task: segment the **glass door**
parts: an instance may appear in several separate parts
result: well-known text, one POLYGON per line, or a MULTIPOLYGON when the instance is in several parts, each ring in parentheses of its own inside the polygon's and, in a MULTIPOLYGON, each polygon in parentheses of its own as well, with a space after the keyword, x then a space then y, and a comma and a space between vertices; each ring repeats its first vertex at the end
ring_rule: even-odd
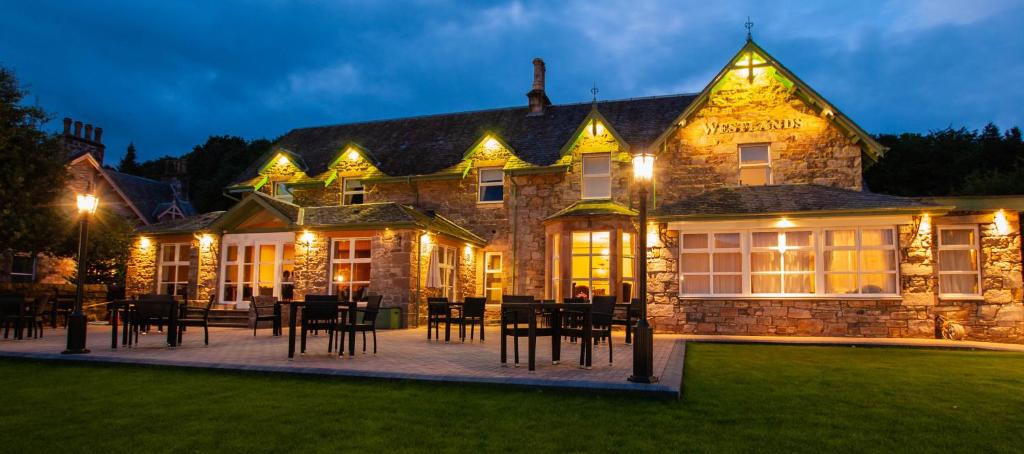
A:
POLYGON ((278 245, 274 244, 259 244, 258 242, 257 247, 258 252, 257 256, 258 260, 257 265, 257 275, 256 288, 258 296, 274 296, 276 293, 277 281, 278 245))

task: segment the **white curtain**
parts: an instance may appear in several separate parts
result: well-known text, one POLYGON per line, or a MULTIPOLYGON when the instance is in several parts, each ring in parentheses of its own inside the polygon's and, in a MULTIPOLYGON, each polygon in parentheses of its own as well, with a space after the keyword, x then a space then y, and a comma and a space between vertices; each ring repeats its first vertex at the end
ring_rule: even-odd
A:
POLYGON ((433 246, 431 250, 428 262, 426 285, 427 288, 442 288, 442 283, 439 259, 437 246, 433 246))

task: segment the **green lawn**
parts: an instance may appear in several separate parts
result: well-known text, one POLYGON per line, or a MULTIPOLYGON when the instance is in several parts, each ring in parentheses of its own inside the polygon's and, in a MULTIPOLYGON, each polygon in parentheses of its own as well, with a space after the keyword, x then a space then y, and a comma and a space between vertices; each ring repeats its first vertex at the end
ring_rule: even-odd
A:
POLYGON ((691 344, 687 352, 684 399, 670 402, 631 397, 476 386, 326 379, 123 366, 92 366, 0 360, 0 433, 3 452, 48 451, 328 451, 366 449, 372 452, 436 450, 506 452, 601 451, 622 452, 741 451, 1024 452, 1024 355, 1008 353, 869 348, 691 344))

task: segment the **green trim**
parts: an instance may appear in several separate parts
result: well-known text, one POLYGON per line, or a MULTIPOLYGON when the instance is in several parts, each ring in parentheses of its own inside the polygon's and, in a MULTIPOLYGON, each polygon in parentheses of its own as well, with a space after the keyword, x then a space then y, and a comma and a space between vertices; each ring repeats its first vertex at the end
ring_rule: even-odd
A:
POLYGON ((589 125, 591 121, 600 121, 607 130, 618 143, 621 152, 628 152, 630 146, 615 130, 611 124, 599 111, 594 103, 590 111, 577 128, 573 134, 571 139, 559 150, 559 155, 564 157, 570 152, 581 139, 584 131, 589 125))
POLYGON ((326 168, 330 169, 336 166, 341 160, 345 159, 345 155, 349 149, 354 149, 360 157, 376 169, 378 161, 370 152, 361 146, 353 142, 348 142, 340 148, 338 154, 330 163, 326 168))
POLYGON ((209 228, 216 230, 228 230, 224 227, 234 224, 238 224, 262 209, 268 211, 273 215, 283 221, 290 227, 297 225, 289 217, 261 198, 265 197, 269 197, 257 192, 256 191, 244 198, 218 218, 209 228), (251 206, 255 204, 258 206, 251 206))
POLYGON ((955 211, 984 211, 991 210, 996 211, 1001 209, 1012 211, 1024 212, 1024 195, 1003 195, 1001 196, 959 196, 937 197, 924 197, 922 200, 943 205, 953 206, 955 211))
POLYGON ((330 186, 330 184, 336 180, 338 175, 338 173, 335 169, 328 178, 324 181, 323 186, 326 187, 330 186))
POLYGON ((831 217, 864 216, 907 215, 917 215, 925 213, 936 215, 944 215, 955 208, 951 206, 927 206, 923 207, 911 207, 864 209, 834 210, 806 211, 763 213, 743 213, 701 214, 682 214, 652 215, 650 219, 662 222, 689 221, 713 221, 758 219, 783 217, 800 218, 831 217))
POLYGON ((264 175, 256 185, 251 188, 254 192, 259 190, 262 187, 268 182, 269 182, 269 176, 265 175, 264 175))
POLYGON ((566 172, 570 171, 571 165, 565 164, 555 164, 557 165, 546 166, 530 167, 510 169, 506 170, 506 171, 510 176, 536 174, 566 172))
POLYGON ((574 203, 567 207, 546 218, 545 221, 551 220, 564 217, 583 216, 604 216, 617 215, 634 217, 638 215, 638 212, 621 204, 608 200, 583 200, 574 203))

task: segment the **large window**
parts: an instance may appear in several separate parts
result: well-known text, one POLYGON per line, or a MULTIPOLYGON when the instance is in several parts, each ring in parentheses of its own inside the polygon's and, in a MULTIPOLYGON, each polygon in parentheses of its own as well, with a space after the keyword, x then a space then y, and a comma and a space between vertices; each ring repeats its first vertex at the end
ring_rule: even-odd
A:
POLYGON ((573 282, 572 297, 590 299, 594 296, 610 295, 610 232, 572 232, 572 278, 573 282))
POLYGON ((249 300, 252 296, 252 273, 254 261, 253 252, 255 246, 243 246, 236 244, 229 244, 225 246, 222 297, 223 303, 236 303, 249 300))
POLYGON ((360 301, 365 294, 370 282, 370 275, 372 255, 371 250, 371 240, 367 238, 335 238, 332 242, 331 269, 331 281, 330 294, 339 295, 346 301, 360 301))
POLYGON ((187 243, 170 243, 161 245, 160 265, 158 271, 158 293, 186 297, 189 277, 189 264, 191 253, 191 245, 187 243))
POLYGON ((584 155, 582 159, 582 198, 587 199, 602 199, 611 197, 611 169, 610 154, 603 154, 592 154, 584 155))
POLYGON ((558 233, 554 233, 551 238, 551 268, 550 297, 557 302, 562 301, 562 277, 561 242, 562 236, 558 233))
POLYGON ((777 229, 773 230, 744 230, 717 232, 680 232, 680 293, 684 296, 842 296, 870 295, 894 296, 899 294, 898 281, 897 240, 895 229, 887 226, 777 229))
POLYGON ((457 256, 456 249, 438 244, 438 254, 442 296, 446 297, 451 301, 456 301, 456 293, 455 288, 457 269, 457 256))
POLYGON ((500 303, 503 294, 502 263, 502 252, 486 252, 484 255, 484 291, 488 302, 493 303, 500 303))
POLYGON ((34 282, 35 278, 35 271, 36 259, 34 255, 27 253, 15 253, 12 258, 10 274, 11 282, 19 283, 30 282, 34 282))
POLYGON ((288 202, 292 202, 294 198, 293 194, 288 187, 286 182, 273 182, 272 185, 272 196, 277 199, 288 202))
POLYGON ((635 293, 635 268, 634 247, 633 240, 634 236, 629 233, 623 233, 621 244, 621 264, 622 290, 620 298, 625 302, 629 302, 632 297, 635 293))
POLYGON ((481 168, 478 173, 479 195, 478 201, 481 203, 499 203, 503 201, 504 171, 500 168, 481 168))
POLYGON ((365 189, 360 179, 354 178, 345 178, 343 181, 343 205, 356 205, 364 203, 365 189))
POLYGON ((978 230, 976 226, 940 226, 938 228, 938 271, 940 296, 952 297, 963 296, 977 296, 981 294, 981 278, 979 262, 979 245, 978 230))
POLYGON ((772 174, 769 145, 765 144, 752 144, 739 146, 739 184, 743 186, 751 185, 751 186, 772 184, 772 174))

